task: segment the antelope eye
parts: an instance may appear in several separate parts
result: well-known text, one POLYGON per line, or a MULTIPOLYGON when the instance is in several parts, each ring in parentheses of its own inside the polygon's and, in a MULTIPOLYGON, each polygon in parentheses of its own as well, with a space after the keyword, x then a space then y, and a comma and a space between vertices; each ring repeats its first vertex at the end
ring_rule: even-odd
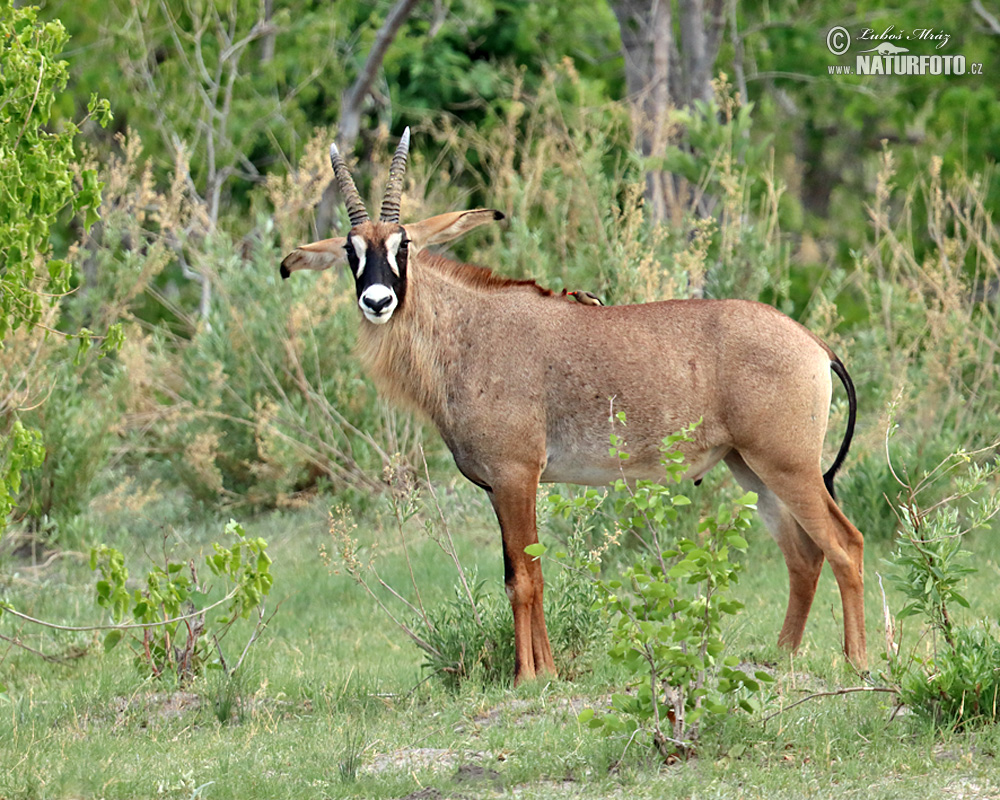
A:
POLYGON ((349 241, 344 244, 343 248, 348 255, 354 255, 355 250, 352 244, 349 241))

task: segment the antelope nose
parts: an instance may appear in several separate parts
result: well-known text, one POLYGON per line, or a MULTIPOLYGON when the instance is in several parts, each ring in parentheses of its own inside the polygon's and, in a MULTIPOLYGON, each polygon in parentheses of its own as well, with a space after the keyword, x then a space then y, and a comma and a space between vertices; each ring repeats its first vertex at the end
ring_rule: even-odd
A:
POLYGON ((392 296, 387 296, 374 299, 367 296, 363 299, 366 306, 375 314, 380 314, 385 308, 389 306, 392 300, 392 296))

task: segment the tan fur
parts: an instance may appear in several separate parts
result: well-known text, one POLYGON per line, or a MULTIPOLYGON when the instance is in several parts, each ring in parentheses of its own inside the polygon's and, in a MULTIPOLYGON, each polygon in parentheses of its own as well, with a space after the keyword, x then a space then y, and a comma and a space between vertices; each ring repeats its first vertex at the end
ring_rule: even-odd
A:
MULTIPOLYGON (((631 479, 662 477, 659 444, 669 434, 701 419, 692 443, 683 446, 689 476, 698 479, 723 459, 743 486, 758 493, 760 513, 785 556, 790 582, 788 607, 778 643, 794 650, 800 644, 822 564, 830 561, 843 601, 845 653, 859 669, 866 664, 863 594, 863 539, 828 493, 820 465, 832 388, 831 363, 840 364, 827 346, 799 324, 766 305, 743 301, 690 300, 607 307, 570 302, 530 281, 513 280, 421 250, 419 243, 462 233, 488 218, 481 209, 463 223, 459 213, 404 226, 410 239, 406 299, 384 325, 361 322, 358 357, 385 396, 420 411, 435 423, 464 475, 486 489, 501 526, 505 559, 505 579, 514 617, 517 682, 555 669, 544 621, 542 568, 523 549, 537 541, 534 504, 538 482, 609 483, 624 473, 631 479), (631 458, 623 463, 608 453, 610 410, 626 412, 627 427, 619 429, 631 458)), ((352 235, 385 236, 395 228, 365 221, 352 235)))

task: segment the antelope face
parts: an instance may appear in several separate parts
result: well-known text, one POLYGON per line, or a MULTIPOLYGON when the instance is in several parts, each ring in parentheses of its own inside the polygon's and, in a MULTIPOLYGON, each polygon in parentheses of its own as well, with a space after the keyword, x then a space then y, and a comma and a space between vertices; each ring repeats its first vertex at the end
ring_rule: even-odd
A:
POLYGON ((330 147, 331 163, 346 204, 352 227, 347 236, 331 238, 300 246, 283 259, 279 270, 283 279, 299 269, 325 270, 346 260, 354 276, 359 307, 367 320, 374 325, 385 325, 404 303, 407 289, 407 272, 411 239, 414 249, 452 240, 482 224, 505 219, 501 212, 491 209, 480 209, 442 214, 404 227, 399 224, 402 181, 406 165, 410 135, 408 127, 403 134, 392 161, 379 221, 370 219, 353 180, 335 144, 330 147))
POLYGON ((405 230, 401 225, 394 223, 367 221, 354 227, 348 235, 344 246, 349 266, 355 279, 358 304, 366 319, 373 324, 386 324, 405 300, 409 241, 405 230))

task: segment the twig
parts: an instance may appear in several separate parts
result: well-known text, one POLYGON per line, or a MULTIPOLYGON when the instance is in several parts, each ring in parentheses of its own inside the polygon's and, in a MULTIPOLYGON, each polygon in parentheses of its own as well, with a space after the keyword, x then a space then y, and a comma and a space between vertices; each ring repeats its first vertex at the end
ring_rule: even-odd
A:
POLYGON ((35 649, 25 644, 19 639, 15 637, 10 637, 0 634, 0 640, 7 642, 32 654, 39 657, 45 661, 50 663, 65 664, 69 663, 70 659, 60 656, 54 656, 35 649))
POLYGON ((167 626, 203 615, 204 613, 221 605, 233 598, 242 587, 238 585, 228 594, 218 601, 206 607, 189 614, 156 622, 144 623, 126 623, 105 625, 83 626, 66 626, 37 619, 16 610, 5 603, 0 602, 0 614, 7 613, 24 620, 41 626, 57 630, 72 632, 84 632, 106 630, 146 630, 157 627, 167 626))
POLYGON ((619 758, 615 763, 611 765, 610 769, 614 770, 621 766, 623 762, 628 749, 641 729, 642 728, 637 727, 630 736, 619 758))
POLYGON ((434 627, 426 613, 414 572, 412 562, 406 541, 404 526, 404 518, 405 510, 401 505, 409 499, 398 494, 395 486, 390 486, 390 491, 395 519, 398 533, 416 600, 416 609, 419 613, 427 629, 433 632, 434 627))
MULTIPOLYGON (((382 599, 378 597, 366 581, 359 574, 353 579, 360 584, 383 611, 416 645, 426 652, 443 659, 443 655, 439 650, 416 634, 411 628, 397 618, 382 599)), ((413 608, 411 604, 399 595, 375 573, 376 577, 380 584, 407 605, 413 608)))
POLYGON ((427 480, 427 486, 436 509, 445 535, 448 540, 449 547, 445 548, 437 538, 434 539, 438 544, 451 558, 456 568, 459 578, 472 610, 475 621, 479 627, 484 628, 472 592, 468 584, 464 569, 458 558, 448 524, 429 475, 429 469, 423 447, 419 444, 419 449, 427 480))
POLYGON ((856 687, 848 687, 832 691, 813 693, 782 708, 774 712, 763 719, 762 722, 765 726, 768 721, 793 708, 808 701, 818 698, 844 695, 856 693, 871 693, 875 692, 892 694, 898 697, 900 693, 897 688, 876 686, 860 686, 856 687))
POLYGON ((264 616, 266 609, 263 600, 258 609, 258 621, 240 656, 235 666, 226 673, 230 676, 239 669, 248 653, 250 648, 264 631, 276 613, 281 604, 281 601, 265 621, 264 616))
POLYGON ((45 68, 46 62, 43 55, 40 61, 38 79, 32 99, 27 113, 25 116, 25 123, 11 149, 12 151, 16 151, 21 141, 31 122, 31 116, 34 110, 40 91, 40 87, 45 74, 45 68))

